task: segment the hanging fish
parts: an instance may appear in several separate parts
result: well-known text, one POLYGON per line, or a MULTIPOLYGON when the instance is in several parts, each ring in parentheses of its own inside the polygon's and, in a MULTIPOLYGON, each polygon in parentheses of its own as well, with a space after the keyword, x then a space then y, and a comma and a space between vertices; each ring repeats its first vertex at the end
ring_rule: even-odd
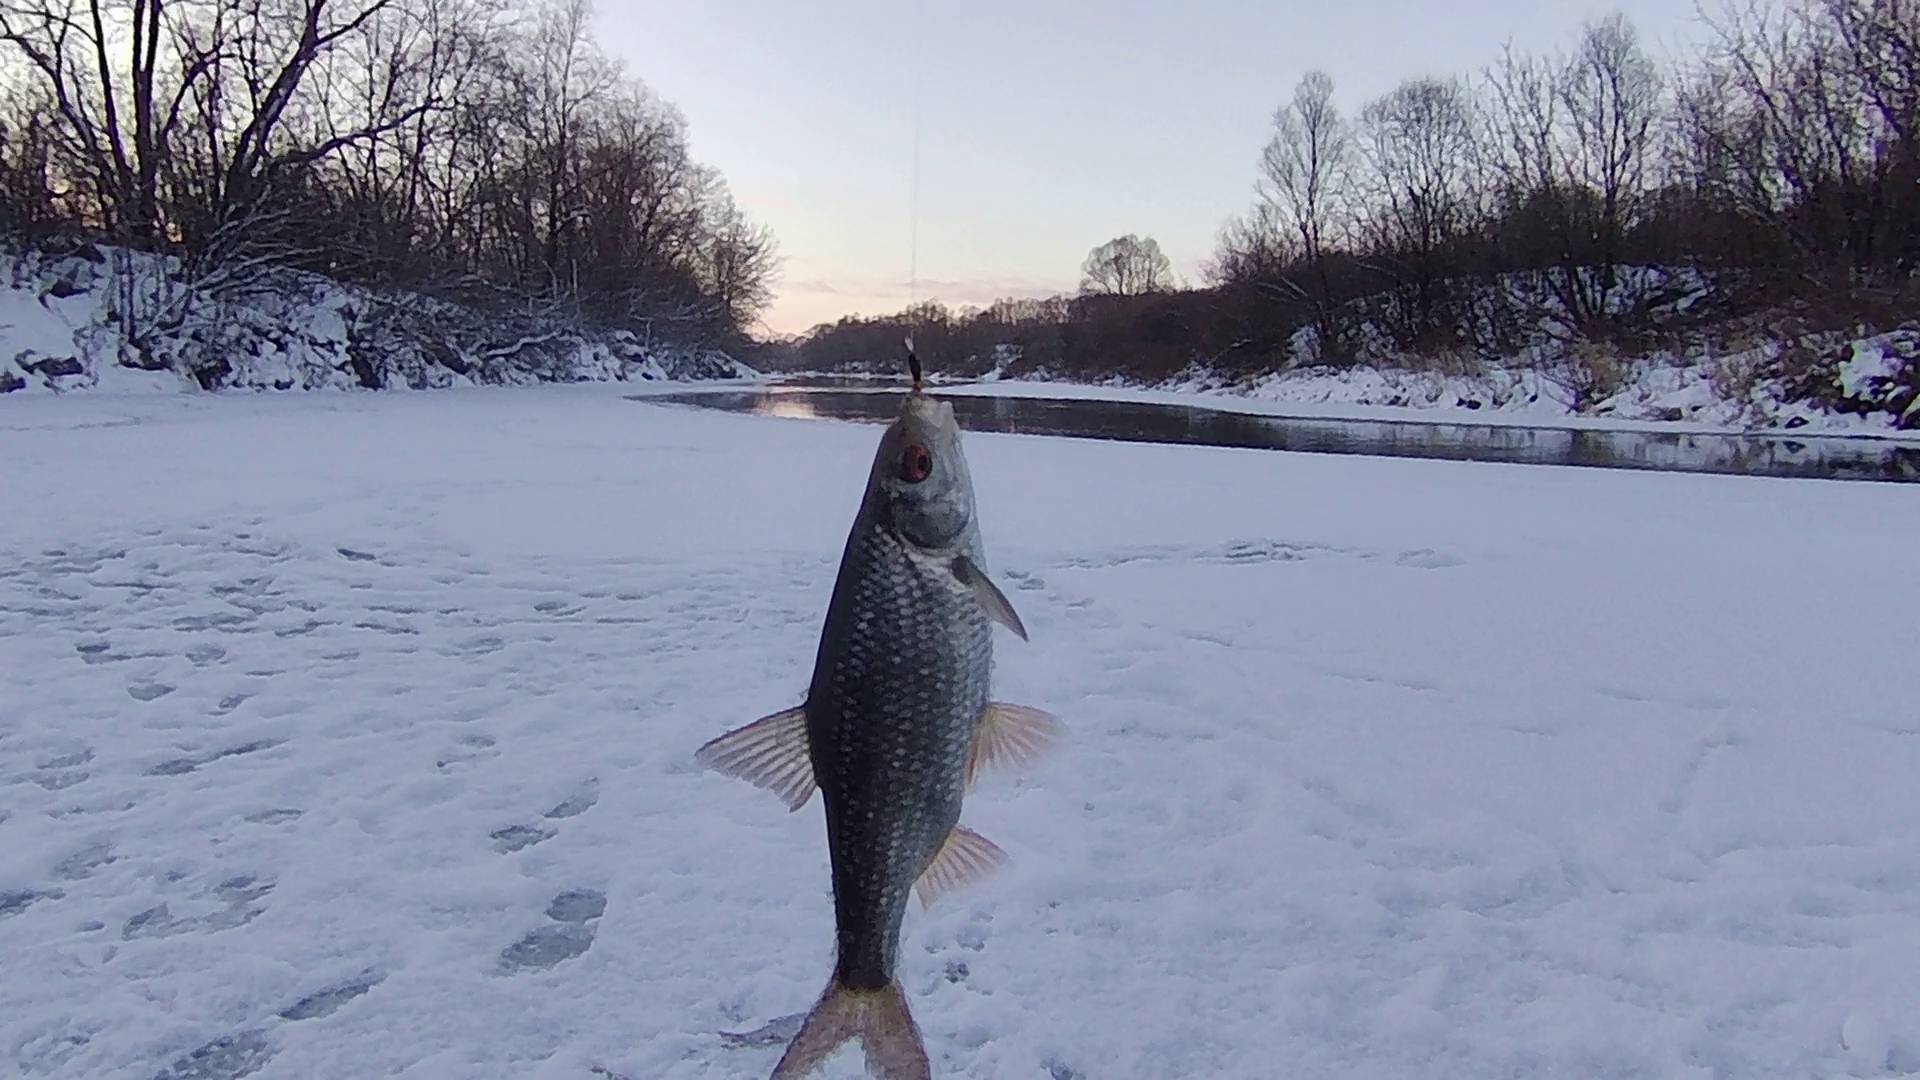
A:
POLYGON ((771 790, 797 811, 818 787, 825 804, 836 920, 837 956, 831 980, 779 1061, 772 1080, 799 1080, 851 1039, 861 1039, 869 1072, 886 1080, 926 1080, 932 1075, 927 1053, 895 973, 901 926, 911 890, 925 903, 988 872, 1005 860, 1001 848, 959 823, 963 795, 988 764, 1023 764, 1036 758, 1062 734, 1056 719, 1041 710, 989 701, 993 621, 1027 638, 1018 614, 985 572, 973 490, 951 404, 922 395, 915 361, 916 388, 882 437, 832 592, 806 701, 707 743, 696 755, 707 766, 771 790))

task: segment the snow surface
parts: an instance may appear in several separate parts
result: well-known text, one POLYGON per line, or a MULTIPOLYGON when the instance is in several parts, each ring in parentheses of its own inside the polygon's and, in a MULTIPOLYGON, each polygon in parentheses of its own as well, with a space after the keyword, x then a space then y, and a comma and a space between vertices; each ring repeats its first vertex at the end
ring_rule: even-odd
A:
MULTIPOLYGON (((978 435, 967 440, 992 566, 1033 633, 1030 645, 1002 635, 996 695, 1059 713, 1074 739, 1029 776, 992 778, 970 799, 965 819, 1014 855, 1009 870, 908 920, 902 975, 941 1077, 1874 1077, 1920 1073, 1920 724, 1910 690, 1920 491, 1901 486, 1414 461, 978 435)), ((819 801, 790 816, 767 794, 697 769, 690 755, 705 738, 797 700, 877 429, 653 406, 578 387, 402 394, 0 398, 0 1073, 30 1077, 760 1077, 780 1051, 720 1039, 808 1006, 825 983, 833 939, 819 801)), ((826 1075, 859 1075, 848 1053, 826 1075)))

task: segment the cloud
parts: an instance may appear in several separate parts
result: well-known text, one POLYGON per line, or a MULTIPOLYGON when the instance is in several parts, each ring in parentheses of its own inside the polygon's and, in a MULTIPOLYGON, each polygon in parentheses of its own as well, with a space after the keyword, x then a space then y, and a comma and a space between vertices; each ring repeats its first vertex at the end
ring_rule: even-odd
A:
POLYGON ((985 307, 1003 298, 1041 298, 1074 293, 1075 283, 1016 276, 964 278, 925 278, 913 283, 904 278, 817 277, 782 283, 764 322, 777 332, 798 333, 824 322, 831 322, 848 315, 875 316, 899 312, 908 306, 910 289, 914 302, 937 301, 953 309, 970 306, 985 307))
POLYGON ((905 306, 910 293, 917 302, 935 298, 947 303, 986 303, 1006 297, 1031 298, 1073 293, 1075 283, 1015 277, 983 278, 925 278, 914 281, 903 279, 810 279, 783 283, 778 290, 782 295, 823 295, 852 297, 864 301, 897 299, 899 306, 905 306))
POLYGON ((779 286, 779 293, 789 293, 843 295, 843 290, 828 281, 820 279, 811 279, 784 283, 779 286))
POLYGON ((979 278, 975 279, 932 279, 919 281, 917 291, 921 299, 938 299, 947 304, 978 304, 983 306, 1004 298, 1036 298, 1073 293, 1073 284, 1018 278, 979 278))

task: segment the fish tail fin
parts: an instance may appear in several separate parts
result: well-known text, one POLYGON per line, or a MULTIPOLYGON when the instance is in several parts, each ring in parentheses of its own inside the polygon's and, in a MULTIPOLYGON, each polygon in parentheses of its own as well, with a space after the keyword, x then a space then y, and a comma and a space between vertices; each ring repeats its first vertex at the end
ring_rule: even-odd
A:
POLYGON ((836 977, 805 1019, 769 1080, 801 1080, 833 1055, 845 1042, 860 1038, 869 1075, 884 1080, 931 1080, 931 1065, 903 991, 896 981, 874 991, 846 987, 836 977))

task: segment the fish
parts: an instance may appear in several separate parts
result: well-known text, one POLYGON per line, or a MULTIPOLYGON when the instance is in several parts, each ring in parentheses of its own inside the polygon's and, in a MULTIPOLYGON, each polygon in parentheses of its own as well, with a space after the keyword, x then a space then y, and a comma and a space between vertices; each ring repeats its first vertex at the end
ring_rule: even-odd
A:
POLYGON ((995 622, 1027 640, 1023 620, 987 572, 972 482, 951 403, 922 394, 917 385, 881 438, 840 563, 820 636, 812 677, 803 702, 709 741, 694 756, 706 767, 770 790, 796 812, 819 790, 825 809, 836 932, 836 961, 828 985, 789 1043, 770 1080, 800 1080, 847 1043, 859 1038, 869 1074, 888 1080, 930 1080, 931 1067, 920 1031, 897 978, 897 956, 910 892, 925 906, 1003 865, 1007 856, 996 844, 959 823, 964 796, 988 767, 1031 764, 1060 741, 1064 729, 1051 713, 989 699, 995 622))

